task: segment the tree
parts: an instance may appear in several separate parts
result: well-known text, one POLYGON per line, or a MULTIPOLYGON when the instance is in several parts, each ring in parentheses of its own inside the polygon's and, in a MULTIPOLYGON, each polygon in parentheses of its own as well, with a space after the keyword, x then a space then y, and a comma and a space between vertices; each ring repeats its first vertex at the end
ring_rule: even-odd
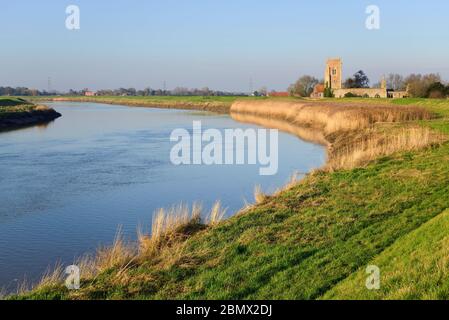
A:
POLYGON ((405 90, 406 86, 405 83, 404 78, 402 75, 396 74, 389 74, 387 77, 387 88, 392 90, 397 91, 405 90))
POLYGON ((320 82, 315 77, 307 75, 305 75, 298 79, 295 83, 290 86, 288 90, 291 95, 299 96, 304 97, 308 97, 312 94, 314 87, 320 82))
POLYGON ((324 97, 327 98, 334 98, 334 93, 330 86, 329 86, 327 82, 326 83, 324 91, 324 97))
POLYGON ((421 98, 426 98, 428 95, 428 90, 433 83, 442 82, 441 78, 439 74, 429 74, 425 75, 417 74, 411 74, 405 79, 405 83, 408 89, 409 93, 412 97, 421 98))
POLYGON ((344 86, 346 88, 368 88, 370 80, 364 72, 364 71, 361 70, 354 74, 352 78, 349 78, 345 81, 344 86))
POLYGON ((427 98, 436 99, 442 99, 446 97, 446 87, 440 82, 435 82, 428 87, 427 92, 427 98))

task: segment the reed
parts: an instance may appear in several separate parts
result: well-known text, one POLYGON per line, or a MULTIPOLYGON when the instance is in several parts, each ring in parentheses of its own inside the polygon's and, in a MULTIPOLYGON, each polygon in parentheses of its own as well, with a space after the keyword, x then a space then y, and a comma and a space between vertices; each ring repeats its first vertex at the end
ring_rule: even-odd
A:
POLYGON ((254 190, 254 197, 256 204, 260 204, 267 200, 268 196, 263 192, 261 186, 259 185, 257 185, 254 190))
MULTIPOLYGON (((423 108, 414 106, 378 105, 371 104, 363 105, 358 105, 351 103, 315 103, 267 100, 269 101, 237 101, 231 108, 231 115, 236 121, 248 122, 276 128, 296 135, 303 139, 327 146, 328 154, 328 160, 325 169, 332 170, 349 169, 364 165, 378 157, 392 154, 396 152, 416 150, 446 140, 441 134, 435 134, 429 129, 416 126, 406 126, 385 130, 383 124, 398 125, 413 121, 433 119, 433 115, 423 108)), ((259 201, 261 201, 263 197, 258 195, 259 201)))
POLYGON ((331 134, 340 131, 356 130, 369 128, 377 123, 384 122, 392 123, 422 120, 428 120, 432 118, 432 114, 425 109, 420 107, 408 106, 384 105, 359 105, 336 103, 313 103, 303 102, 273 101, 268 100, 266 101, 236 101, 231 108, 231 113, 257 115, 272 119, 278 119, 285 120, 293 124, 297 125, 320 128, 326 134, 331 134))
POLYGON ((340 148, 334 149, 327 166, 330 170, 349 169, 360 166, 380 157, 385 156, 401 151, 409 151, 418 150, 431 145, 441 143, 447 139, 442 135, 432 132, 429 128, 417 127, 398 128, 389 132, 379 132, 372 130, 357 140, 340 148))

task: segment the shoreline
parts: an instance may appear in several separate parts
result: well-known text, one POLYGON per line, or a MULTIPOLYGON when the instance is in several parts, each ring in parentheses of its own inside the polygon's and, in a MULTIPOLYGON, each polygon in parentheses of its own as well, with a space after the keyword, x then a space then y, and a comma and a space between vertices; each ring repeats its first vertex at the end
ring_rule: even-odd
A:
POLYGON ((57 112, 53 109, 43 109, 42 108, 24 112, 12 112, 4 116, 0 117, 0 132, 10 131, 13 130, 37 125, 46 124, 51 122, 62 116, 61 114, 57 112))
POLYGON ((152 102, 143 100, 141 101, 130 99, 120 99, 117 101, 113 98, 105 98, 97 97, 99 98, 79 97, 58 97, 54 98, 48 98, 44 101, 59 102, 79 102, 98 103, 114 105, 122 105, 132 107, 141 107, 165 109, 193 110, 200 111, 205 111, 223 114, 229 114, 231 107, 229 103, 215 101, 205 102, 175 101, 162 101, 160 100, 152 102))

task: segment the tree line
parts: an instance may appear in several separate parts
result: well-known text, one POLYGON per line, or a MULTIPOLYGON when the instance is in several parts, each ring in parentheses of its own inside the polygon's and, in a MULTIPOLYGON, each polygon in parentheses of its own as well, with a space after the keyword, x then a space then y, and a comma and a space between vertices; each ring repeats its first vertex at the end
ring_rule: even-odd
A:
POLYGON ((17 87, 15 88, 11 87, 0 87, 0 96, 29 96, 50 95, 55 95, 55 92, 51 93, 46 91, 40 91, 35 89, 31 89, 24 87, 17 87))

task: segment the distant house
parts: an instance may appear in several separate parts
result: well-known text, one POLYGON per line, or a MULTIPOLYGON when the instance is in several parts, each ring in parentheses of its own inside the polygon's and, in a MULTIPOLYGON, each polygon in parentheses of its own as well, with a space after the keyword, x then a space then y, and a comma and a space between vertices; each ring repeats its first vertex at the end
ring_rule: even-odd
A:
POLYGON ((85 94, 85 96, 95 96, 98 94, 96 92, 90 91, 86 91, 85 94))
POLYGON ((409 97, 409 95, 408 91, 401 91, 387 90, 388 98, 392 98, 397 99, 405 98, 409 97))
POLYGON ((322 84, 316 84, 311 95, 311 98, 319 99, 324 98, 324 96, 325 86, 322 84))
POLYGON ((288 97, 290 96, 289 92, 277 92, 273 91, 268 94, 269 97, 288 97))

